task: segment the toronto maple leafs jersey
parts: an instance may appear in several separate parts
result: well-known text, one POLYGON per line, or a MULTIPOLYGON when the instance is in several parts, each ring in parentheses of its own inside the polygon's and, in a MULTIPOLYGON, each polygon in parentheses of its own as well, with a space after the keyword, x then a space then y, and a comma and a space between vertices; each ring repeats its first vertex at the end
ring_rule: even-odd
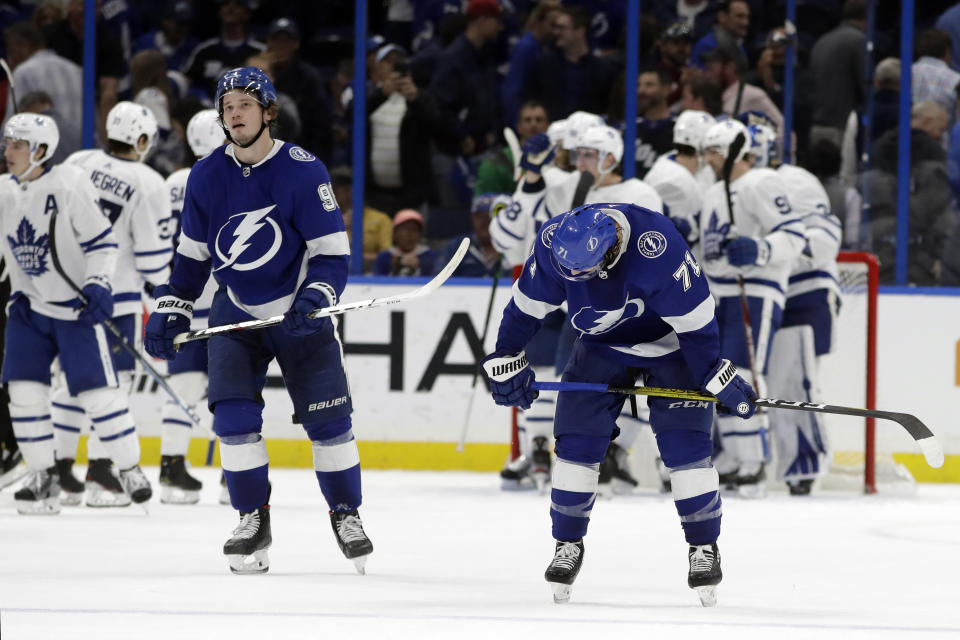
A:
POLYGON ((795 260, 805 246, 804 226, 799 214, 792 206, 783 179, 772 169, 759 168, 750 170, 730 183, 730 196, 733 208, 733 223, 729 212, 724 181, 718 181, 705 194, 700 218, 701 248, 703 255, 703 267, 709 279, 712 291, 719 297, 739 297, 738 276, 742 276, 747 295, 771 299, 783 308, 789 275, 795 260), (724 247, 730 241, 742 235, 769 243, 770 255, 768 264, 738 267, 729 264, 724 247))
POLYGON ((113 156, 101 150, 83 150, 71 154, 65 162, 82 168, 93 186, 100 206, 112 225, 119 247, 116 272, 113 279, 114 317, 142 312, 144 284, 158 285, 166 282, 169 275, 169 264, 173 253, 172 240, 169 230, 171 213, 164 180, 154 169, 140 162, 113 156))
MULTIPOLYGON (((537 195, 529 197, 515 194, 512 200, 492 218, 489 227, 492 243, 504 257, 505 261, 511 266, 523 264, 528 257, 540 225, 537 215, 542 199, 543 190, 561 182, 572 174, 554 166, 544 167, 542 175, 543 182, 536 185, 526 187, 526 191, 537 195)), ((525 178, 518 183, 517 194, 524 193, 526 182, 525 178)))
POLYGON ((40 178, 21 184, 10 174, 0 176, 0 223, 2 227, 4 260, 10 275, 13 295, 22 294, 29 299, 32 310, 46 316, 63 320, 76 320, 80 304, 77 293, 54 268, 50 252, 49 225, 52 212, 57 212, 56 249, 61 266, 79 288, 91 282, 109 286, 115 270, 118 248, 110 223, 97 205, 96 196, 83 170, 73 166, 60 164, 50 168, 40 178))
POLYGON ((698 380, 704 380, 719 358, 718 326, 715 317, 715 305, 704 274, 671 221, 658 212, 628 204, 602 204, 622 231, 616 259, 596 277, 585 281, 571 281, 562 277, 553 265, 551 242, 558 221, 544 225, 520 279, 514 283, 512 299, 505 309, 497 341, 497 349, 516 354, 526 345, 540 327, 545 316, 566 301, 571 324, 580 334, 579 338, 588 350, 630 366, 653 367, 685 362, 698 380))
MULTIPOLYGON (((166 232, 171 235, 175 247, 179 241, 181 212, 183 207, 187 180, 190 173, 190 168, 182 168, 170 174, 166 180, 171 209, 171 220, 166 232)), ((191 330, 207 328, 211 304, 218 287, 216 280, 210 275, 200 296, 194 303, 194 309, 191 324, 191 330)))
POLYGON ((818 179, 810 172, 800 167, 784 164, 776 170, 781 175, 788 190, 791 205, 804 221, 807 247, 796 259, 789 280, 787 299, 818 289, 827 288, 840 295, 836 260, 840 247, 842 232, 842 225, 838 218, 831 213, 829 197, 818 179))
POLYGON ((687 238, 697 256, 699 243, 698 222, 703 196, 701 185, 690 171, 676 161, 676 152, 671 152, 659 157, 647 173, 643 181, 653 187, 664 202, 664 211, 669 217, 684 219, 691 225, 691 237, 687 238))
POLYGON ((717 182, 716 174, 712 168, 712 167, 707 164, 703 164, 697 171, 695 175, 697 182, 700 184, 701 190, 704 193, 717 182))
POLYGON ((346 284, 349 261, 349 245, 341 212, 334 197, 329 175, 323 163, 301 147, 278 140, 264 159, 252 166, 236 159, 232 143, 196 162, 188 178, 181 218, 181 232, 170 283, 176 290, 194 300, 199 297, 211 272, 236 306, 255 318, 264 319, 287 312, 302 285, 306 283, 322 291, 334 305, 346 284))

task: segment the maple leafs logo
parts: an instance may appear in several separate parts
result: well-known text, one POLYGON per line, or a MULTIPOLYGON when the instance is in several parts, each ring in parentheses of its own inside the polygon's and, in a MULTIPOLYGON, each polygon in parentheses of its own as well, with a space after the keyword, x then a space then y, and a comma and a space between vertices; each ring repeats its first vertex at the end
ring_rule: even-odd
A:
POLYGON ((48 271, 47 258, 49 251, 48 235, 44 234, 37 238, 35 229, 26 218, 23 218, 18 226, 16 238, 8 235, 7 239, 13 255, 21 269, 30 277, 39 277, 48 271))
POLYGON ((719 224, 718 216, 715 209, 711 214, 706 228, 703 235, 703 247, 705 260, 717 260, 722 256, 723 248, 730 230, 730 223, 719 224))

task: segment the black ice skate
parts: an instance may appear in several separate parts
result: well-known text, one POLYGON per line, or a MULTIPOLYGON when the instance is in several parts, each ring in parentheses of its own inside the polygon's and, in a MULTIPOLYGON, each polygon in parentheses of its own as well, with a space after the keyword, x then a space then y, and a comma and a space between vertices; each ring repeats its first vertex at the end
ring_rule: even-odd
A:
POLYGON ((168 504, 196 504, 199 500, 202 483, 187 472, 184 455, 162 456, 159 479, 161 490, 161 503, 168 504))
POLYGON ((113 472, 111 460, 106 458, 94 459, 89 461, 85 482, 86 493, 85 498, 85 504, 89 507, 101 508, 112 507, 125 507, 131 504, 130 496, 126 493, 118 478, 113 472))
POLYGON ((716 586, 722 579, 722 573, 720 563, 720 556, 717 543, 705 545, 689 545, 688 555, 689 563, 688 586, 696 590, 703 607, 712 607, 717 603, 716 586))
POLYGON ((373 552, 373 545, 365 533, 357 510, 345 512, 330 512, 330 520, 339 546, 346 558, 353 561, 356 569, 361 575, 365 574, 365 567, 367 556, 373 552))
POLYGON ((606 452, 605 459, 601 462, 599 472, 599 490, 602 495, 609 497, 613 494, 630 494, 639 483, 629 472, 628 451, 611 442, 606 452))
POLYGON ((224 544, 223 553, 227 556, 231 572, 238 574, 245 574, 266 573, 269 568, 269 559, 267 551, 272 543, 272 539, 270 523, 270 509, 269 504, 248 513, 240 512, 240 522, 233 532, 233 536, 224 544))
POLYGON ((56 468, 52 466, 47 469, 34 472, 28 475, 22 487, 14 495, 15 502, 18 513, 25 515, 55 515, 60 513, 61 506, 59 500, 60 487, 56 468))
POLYGON ((552 588, 554 602, 559 604, 568 602, 570 598, 572 587, 582 565, 584 550, 583 541, 568 542, 556 540, 555 554, 545 573, 545 578, 552 588))
POLYGON ((152 496, 152 488, 147 478, 139 466, 135 465, 129 469, 121 470, 119 474, 120 481, 127 495, 131 498, 133 502, 146 508, 145 504, 152 496))
POLYGON ((74 460, 71 458, 64 458, 55 460, 55 465, 61 488, 61 492, 59 498, 61 505, 68 506, 76 506, 80 504, 82 500, 85 487, 76 477, 73 473, 73 468, 74 460))
POLYGON ((500 472, 501 482, 501 489, 508 491, 527 490, 536 487, 531 474, 532 462, 527 456, 521 455, 513 460, 508 462, 500 472))
POLYGON ((813 484, 813 479, 803 479, 799 480, 793 480, 786 482, 789 490, 789 494, 793 496, 805 496, 810 495, 813 484))
POLYGON ((737 492, 741 497, 751 499, 762 498, 766 497, 766 476, 763 462, 744 462, 738 471, 736 480, 737 488, 737 492))
POLYGON ((28 470, 23 462, 22 453, 18 448, 11 449, 7 448, 2 450, 2 454, 0 454, 0 489, 12 484, 27 474, 28 470))
POLYGON ((539 492, 544 494, 550 480, 551 466, 551 456, 547 437, 539 436, 534 438, 532 443, 533 449, 531 456, 531 461, 530 474, 539 492))

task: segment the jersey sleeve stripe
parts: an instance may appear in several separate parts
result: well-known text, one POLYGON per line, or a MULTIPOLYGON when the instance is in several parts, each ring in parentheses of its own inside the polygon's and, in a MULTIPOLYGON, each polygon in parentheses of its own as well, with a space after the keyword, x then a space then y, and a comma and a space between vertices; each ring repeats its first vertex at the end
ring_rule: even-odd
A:
POLYGON ((715 318, 715 303, 712 296, 708 296, 696 307, 684 315, 676 316, 665 316, 661 318, 673 328, 676 333, 684 333, 698 330, 709 324, 715 318))
POLYGON ((138 272, 143 273, 157 273, 168 269, 169 265, 165 263, 163 265, 157 268, 150 269, 137 267, 138 272))
POLYGON ((306 241, 308 256, 311 258, 317 256, 327 256, 350 255, 349 239, 345 231, 342 231, 329 234, 306 241))
POLYGON ((501 230, 507 235, 517 240, 523 240, 522 237, 512 232, 505 227, 499 217, 496 218, 498 228, 501 230))
POLYGON ((85 248, 90 245, 102 239, 106 236, 112 233, 112 227, 108 226, 105 230, 98 235, 91 239, 80 243, 81 248, 85 248))
POLYGON ((118 243, 102 243, 95 245, 91 246, 84 249, 84 253, 89 253, 106 248, 118 248, 118 243))
POLYGON ((169 247, 157 250, 136 252, 133 254, 137 257, 159 255, 173 252, 173 247, 169 247))
POLYGON ((789 230, 784 228, 791 225, 803 224, 801 218, 795 218, 790 220, 782 222, 771 229, 769 233, 773 233, 782 229, 789 230))
POLYGON ((559 305, 555 305, 528 297, 519 287, 519 280, 513 285, 513 299, 519 310, 525 314, 538 319, 542 319, 551 312, 559 308, 559 305))
POLYGON ((813 234, 819 232, 827 235, 836 242, 840 242, 840 238, 836 234, 830 230, 824 227, 809 227, 807 230, 808 235, 813 234))
POLYGON ((204 262, 210 259, 210 254, 209 249, 205 243, 198 242, 186 236, 185 234, 181 234, 177 251, 180 254, 197 261, 204 262))

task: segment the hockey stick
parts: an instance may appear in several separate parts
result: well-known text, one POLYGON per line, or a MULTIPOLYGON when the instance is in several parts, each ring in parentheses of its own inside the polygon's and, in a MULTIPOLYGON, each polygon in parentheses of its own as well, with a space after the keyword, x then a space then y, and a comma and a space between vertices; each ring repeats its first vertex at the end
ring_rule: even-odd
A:
POLYGON ((513 163, 513 176, 514 181, 518 181, 522 174, 522 170, 520 166, 520 161, 522 152, 520 142, 512 128, 508 127, 504 127, 503 134, 507 144, 511 152, 513 163))
POLYGON ((12 72, 5 58, 0 58, 0 65, 8 80, 13 110, 14 115, 19 112, 15 90, 15 84, 12 72))
MULTIPOLYGON (((406 302, 413 299, 428 295, 437 289, 449 278, 459 265, 471 244, 468 238, 464 238, 454 255, 442 271, 419 289, 398 295, 340 304, 316 310, 309 314, 309 318, 319 318, 341 314, 359 309, 379 307, 406 302)), ((179 334, 173 340, 175 346, 191 341, 205 339, 213 336, 240 331, 262 329, 280 324, 284 318, 283 314, 260 320, 254 320, 225 325, 221 325, 179 334)))
MULTIPOLYGON (((943 466, 945 459, 942 447, 930 429, 916 417, 910 414, 839 406, 820 403, 764 398, 759 398, 753 402, 758 406, 769 408, 804 411, 890 420, 899 423, 917 443, 927 463, 935 469, 943 466)), ((535 381, 531 388, 543 391, 581 391, 635 395, 644 395, 710 402, 717 402, 717 398, 713 395, 691 390, 650 387, 616 386, 599 383, 561 382, 539 382, 535 381)))
MULTIPOLYGON (((198 426, 202 423, 199 417, 178 395, 167 383, 163 377, 127 340, 121 331, 109 318, 100 323, 118 340, 119 344, 141 364, 150 376, 189 417, 194 424, 198 426)), ((81 288, 66 274, 61 265, 56 247, 56 220, 58 213, 55 207, 51 213, 49 225, 49 247, 51 259, 55 269, 61 277, 77 294, 85 307, 89 302, 84 295, 81 288)))

